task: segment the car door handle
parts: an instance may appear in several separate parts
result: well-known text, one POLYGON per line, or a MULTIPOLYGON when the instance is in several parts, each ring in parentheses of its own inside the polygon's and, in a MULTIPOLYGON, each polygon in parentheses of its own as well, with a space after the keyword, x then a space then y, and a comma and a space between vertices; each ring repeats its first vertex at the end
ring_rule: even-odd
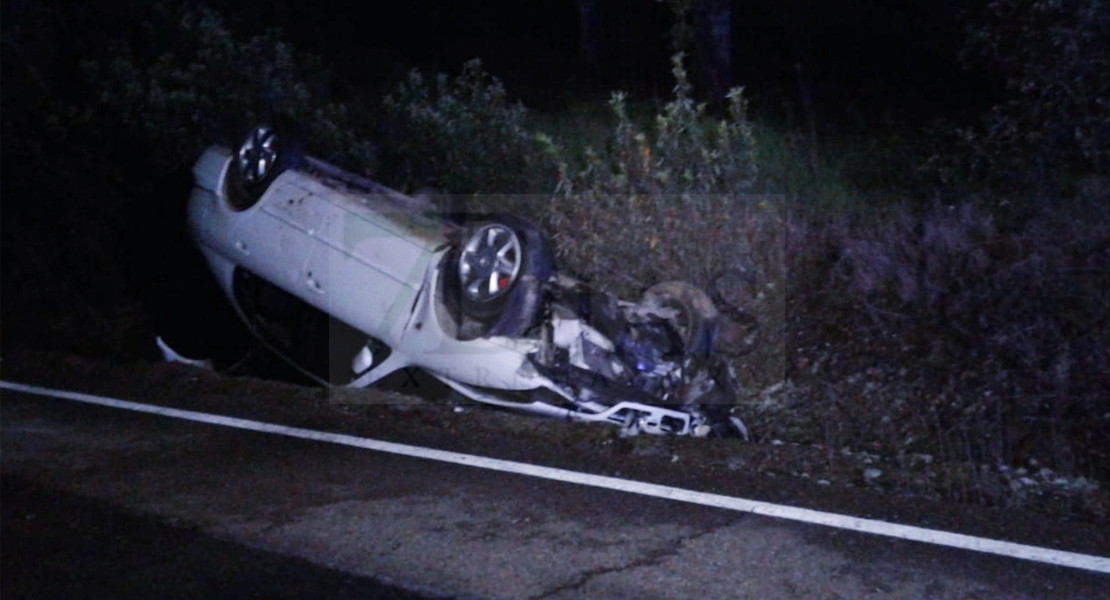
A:
POLYGON ((245 243, 241 241, 236 241, 233 246, 241 253, 249 256, 250 252, 245 243))

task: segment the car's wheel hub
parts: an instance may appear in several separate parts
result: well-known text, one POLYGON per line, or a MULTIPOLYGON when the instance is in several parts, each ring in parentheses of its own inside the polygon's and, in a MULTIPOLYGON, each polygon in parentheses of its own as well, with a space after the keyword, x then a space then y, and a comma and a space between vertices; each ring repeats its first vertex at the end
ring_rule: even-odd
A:
POLYGON ((277 155, 277 137, 272 129, 265 127, 257 127, 245 141, 238 153, 239 166, 247 182, 251 184, 255 184, 265 179, 271 168, 276 163, 277 155))
POLYGON ((522 258, 519 238, 511 228, 500 224, 490 224, 481 228, 473 234, 463 247, 459 263, 459 274, 462 286, 469 299, 479 302, 488 302, 500 296, 510 288, 519 274, 522 258))

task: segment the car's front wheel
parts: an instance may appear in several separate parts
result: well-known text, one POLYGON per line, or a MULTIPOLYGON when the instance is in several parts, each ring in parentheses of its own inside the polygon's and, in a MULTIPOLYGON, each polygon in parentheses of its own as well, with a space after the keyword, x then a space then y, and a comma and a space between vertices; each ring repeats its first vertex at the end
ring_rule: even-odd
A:
POLYGON ((688 283, 679 281, 666 281, 653 286, 645 292, 640 304, 668 309, 674 312, 667 320, 681 340, 686 351, 695 354, 707 355, 714 353, 719 324, 719 312, 707 294, 699 288, 688 283))
POLYGON ((459 253, 458 272, 464 311, 477 318, 486 318, 496 315, 519 279, 524 258, 522 242, 516 232, 506 224, 494 222, 482 224, 469 231, 459 253))
POLYGON ((454 254, 452 279, 456 292, 455 297, 464 317, 482 324, 482 334, 514 337, 522 334, 534 325, 539 315, 542 302, 542 286, 552 274, 553 257, 545 237, 537 228, 522 220, 504 214, 475 223, 464 231, 454 254))

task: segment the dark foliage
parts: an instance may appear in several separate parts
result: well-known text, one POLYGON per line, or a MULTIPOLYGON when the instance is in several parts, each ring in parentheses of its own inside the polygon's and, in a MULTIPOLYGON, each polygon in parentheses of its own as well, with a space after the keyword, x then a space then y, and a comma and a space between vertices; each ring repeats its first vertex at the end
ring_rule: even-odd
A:
POLYGON ((986 114, 982 128, 960 131, 960 138, 970 153, 963 166, 976 178, 1004 191, 1033 187, 1037 191, 1051 195, 1066 190, 1075 177, 1093 173, 1110 174, 1110 66, 1110 5, 1101 0, 995 0, 981 13, 968 20, 968 42, 963 54, 964 64, 982 66, 1004 78, 1008 98, 986 114))

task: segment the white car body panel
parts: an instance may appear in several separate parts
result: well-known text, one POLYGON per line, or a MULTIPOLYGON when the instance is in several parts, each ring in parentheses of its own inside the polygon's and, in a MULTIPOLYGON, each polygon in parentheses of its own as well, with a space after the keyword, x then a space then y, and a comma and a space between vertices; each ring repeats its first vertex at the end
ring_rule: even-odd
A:
POLYGON ((554 385, 539 375, 521 376, 521 368, 528 353, 537 351, 536 344, 505 338, 485 338, 461 341, 446 334, 430 294, 421 291, 434 288, 438 271, 432 267, 444 258, 447 239, 440 223, 396 205, 388 195, 360 193, 326 186, 311 175, 293 169, 280 175, 256 204, 244 211, 234 211, 222 192, 231 153, 224 147, 212 147, 198 161, 194 171, 198 184, 191 195, 188 211, 193 234, 228 298, 235 304, 232 286, 234 267, 242 267, 326 313, 387 344, 393 351, 390 359, 350 385, 365 386, 400 368, 416 365, 435 374, 473 386, 512 390, 525 390, 554 385))

